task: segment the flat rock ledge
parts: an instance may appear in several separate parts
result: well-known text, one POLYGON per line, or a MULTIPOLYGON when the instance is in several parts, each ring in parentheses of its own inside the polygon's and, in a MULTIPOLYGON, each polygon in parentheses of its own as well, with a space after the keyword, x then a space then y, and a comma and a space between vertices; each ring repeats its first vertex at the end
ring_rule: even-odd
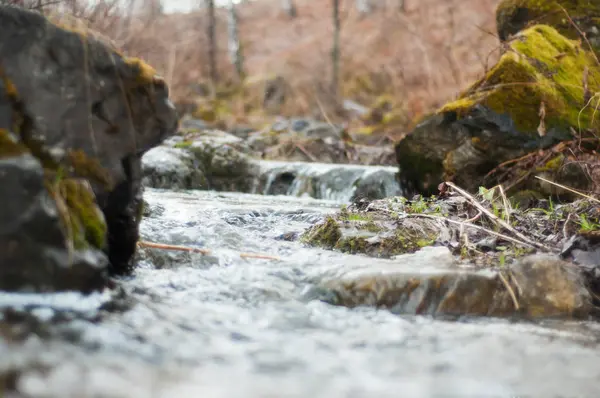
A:
POLYGON ((484 190, 474 197, 456 187, 457 191, 448 189, 441 197, 424 198, 419 196, 410 200, 400 197, 371 201, 358 201, 307 230, 299 239, 305 244, 365 257, 361 266, 350 266, 340 274, 319 284, 307 296, 335 304, 349 307, 373 306, 404 314, 421 314, 441 316, 482 316, 540 318, 553 317, 584 319, 589 316, 598 317, 600 305, 600 211, 596 203, 584 200, 562 205, 555 205, 542 200, 530 204, 529 208, 518 210, 496 193, 484 190))
POLYGON ((388 309, 394 313, 457 317, 464 316, 521 317, 530 319, 554 317, 585 319, 591 312, 591 295, 585 288, 582 277, 573 271, 571 264, 551 255, 533 255, 522 258, 514 265, 505 269, 471 269, 458 267, 450 251, 444 247, 427 247, 415 253, 397 256, 392 262, 350 270, 335 279, 326 281, 311 293, 314 298, 319 298, 331 304, 349 307, 370 306, 388 309))

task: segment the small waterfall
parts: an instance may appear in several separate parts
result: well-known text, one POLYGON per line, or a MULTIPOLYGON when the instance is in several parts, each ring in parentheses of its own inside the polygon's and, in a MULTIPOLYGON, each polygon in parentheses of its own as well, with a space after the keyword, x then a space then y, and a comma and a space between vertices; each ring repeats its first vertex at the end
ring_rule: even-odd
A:
POLYGON ((260 172, 258 182, 253 193, 268 195, 283 195, 299 197, 310 197, 341 202, 347 202, 360 198, 375 199, 392 196, 402 195, 402 190, 396 179, 397 168, 385 166, 370 166, 339 164, 268 161, 260 161, 260 172))

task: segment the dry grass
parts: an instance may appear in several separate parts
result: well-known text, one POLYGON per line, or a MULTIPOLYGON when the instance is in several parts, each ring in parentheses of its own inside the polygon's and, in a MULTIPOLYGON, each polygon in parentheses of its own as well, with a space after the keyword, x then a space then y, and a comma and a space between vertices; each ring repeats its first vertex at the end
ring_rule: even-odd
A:
MULTIPOLYGON (((342 75, 341 89, 345 97, 368 106, 384 95, 393 98, 395 108, 402 113, 402 129, 391 133, 403 133, 411 121, 455 96, 494 62, 496 46, 494 9, 499 0, 405 0, 405 12, 397 11, 397 0, 380 0, 378 9, 369 16, 360 16, 350 1, 342 2, 342 75)), ((242 102, 229 104, 230 111, 236 115, 232 122, 261 121, 261 116, 252 120, 250 113, 261 113, 263 82, 274 76, 282 76, 287 84, 286 102, 274 112, 285 116, 304 115, 322 118, 325 112, 334 122, 343 118, 329 95, 331 68, 329 61, 332 31, 330 1, 297 0, 298 17, 292 20, 279 10, 279 0, 263 0, 239 5, 240 33, 249 80, 254 82, 255 92, 246 95, 242 102)), ((196 96, 208 76, 207 43, 205 34, 206 14, 201 10, 186 14, 161 14, 154 0, 143 0, 142 12, 133 15, 131 3, 118 7, 116 0, 96 1, 84 8, 79 0, 67 0, 60 10, 83 19, 86 24, 109 38, 129 55, 143 58, 164 75, 175 101, 184 101, 196 96)), ((218 66, 224 82, 234 81, 234 69, 227 57, 226 10, 219 10, 217 27, 219 51, 218 66)))

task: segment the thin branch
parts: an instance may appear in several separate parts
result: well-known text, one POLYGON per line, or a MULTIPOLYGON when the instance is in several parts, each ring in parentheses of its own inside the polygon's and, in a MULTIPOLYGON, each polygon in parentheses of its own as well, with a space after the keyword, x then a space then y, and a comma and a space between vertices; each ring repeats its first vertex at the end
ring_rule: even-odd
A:
POLYGON ((591 196, 578 191, 558 183, 551 181, 539 176, 535 176, 535 179, 536 178, 550 184, 566 190, 598 203, 600 203, 600 200, 591 196))
MULTIPOLYGON (((178 245, 164 244, 145 241, 138 241, 137 244, 140 247, 159 249, 166 250, 199 253, 203 255, 207 255, 211 253, 211 250, 178 245)), ((253 253, 241 253, 238 255, 242 258, 267 259, 268 260, 281 261, 280 257, 263 254, 253 253)))
POLYGON ((138 241, 137 244, 140 247, 160 249, 167 250, 179 251, 199 253, 206 255, 210 254, 211 250, 198 248, 184 246, 165 244, 156 243, 144 241, 138 241))
POLYGON ((500 225, 507 230, 511 232, 521 240, 529 244, 530 245, 540 249, 548 250, 545 246, 528 238, 521 233, 516 230, 503 220, 496 216, 487 209, 482 205, 471 195, 467 192, 450 182, 446 182, 446 184, 464 197, 474 206, 485 214, 489 218, 494 222, 500 225))

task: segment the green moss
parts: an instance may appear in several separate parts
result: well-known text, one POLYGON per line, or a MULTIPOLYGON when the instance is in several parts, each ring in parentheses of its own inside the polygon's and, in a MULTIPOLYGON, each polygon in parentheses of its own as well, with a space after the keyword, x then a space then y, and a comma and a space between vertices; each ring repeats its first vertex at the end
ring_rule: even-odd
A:
POLYGON ((146 85, 154 83, 158 77, 157 71, 152 67, 139 58, 131 57, 124 58, 126 64, 133 69, 134 73, 136 77, 136 82, 141 85, 146 85))
POLYGON ((366 239, 362 237, 349 237, 347 238, 343 238, 338 240, 334 247, 339 250, 345 253, 355 254, 360 253, 365 253, 368 245, 368 243, 366 239))
POLYGON ((187 140, 185 141, 179 142, 174 145, 175 148, 187 149, 188 148, 193 144, 193 141, 191 140, 187 140))
POLYGON ((344 221, 372 221, 372 215, 364 213, 352 213, 345 211, 342 210, 340 213, 340 219, 344 221))
POLYGON ((318 246, 332 249, 334 248, 342 236, 340 227, 335 219, 329 216, 323 224, 316 225, 307 230, 301 239, 303 242, 313 246, 318 246))
POLYGON ((17 156, 24 154, 28 152, 27 148, 23 145, 14 140, 10 133, 4 129, 0 129, 0 159, 3 158, 17 156))
POLYGON ((110 175, 100 164, 97 159, 94 159, 87 156, 83 150, 71 150, 67 152, 67 162, 70 167, 72 174, 100 184, 103 187, 108 190, 112 188, 114 184, 110 175))
POLYGON ((380 232, 384 229, 382 227, 373 221, 368 221, 363 227, 368 231, 374 233, 380 232))
POLYGON ((435 241, 436 236, 432 233, 424 231, 419 231, 411 229, 398 229, 396 232, 394 237, 385 239, 381 245, 381 250, 384 251, 390 255, 396 255, 416 252, 423 247, 432 245, 435 241))
POLYGON ((509 115, 520 132, 537 135, 541 120, 540 109, 544 108, 544 125, 546 130, 553 128, 559 131, 567 131, 571 126, 577 130, 600 127, 600 119, 593 114, 598 101, 594 98, 586 109, 586 95, 583 84, 587 72, 588 93, 600 92, 600 67, 591 53, 583 49, 580 44, 563 36, 554 28, 544 25, 537 25, 520 33, 510 44, 510 48, 486 76, 475 83, 455 101, 446 104, 439 112, 455 112, 459 118, 467 116, 475 104, 483 105, 499 114, 509 115))
POLYGON ((548 171, 556 171, 560 169, 560 168, 564 163, 565 156, 563 154, 559 154, 545 163, 542 167, 538 167, 536 170, 537 172, 548 171))
POLYGON ((52 188, 57 195, 55 199, 63 200, 68 210, 68 217, 63 217, 63 222, 69 224, 68 228, 72 233, 72 237, 74 248, 79 249, 87 247, 89 245, 101 249, 105 248, 105 242, 107 229, 103 215, 96 205, 94 193, 84 180, 68 178, 57 182, 52 188))
POLYGON ((2 81, 4 88, 5 93, 8 97, 9 99, 13 100, 17 98, 18 96, 18 91, 15 85, 8 79, 1 66, 0 68, 0 78, 2 81))

